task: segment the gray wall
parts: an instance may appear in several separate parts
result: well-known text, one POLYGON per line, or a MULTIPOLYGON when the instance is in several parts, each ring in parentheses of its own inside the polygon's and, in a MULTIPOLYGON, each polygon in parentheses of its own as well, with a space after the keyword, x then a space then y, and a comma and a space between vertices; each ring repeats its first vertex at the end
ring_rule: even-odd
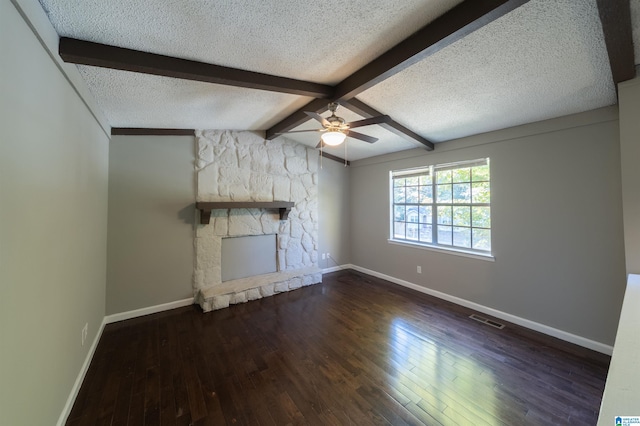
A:
POLYGON ((322 168, 319 172, 319 257, 318 265, 323 269, 351 263, 350 254, 349 221, 350 189, 349 178, 351 170, 342 163, 324 158, 322 162, 322 168), (331 259, 322 259, 321 253, 330 253, 331 259))
POLYGON ((109 160, 108 263, 106 309, 108 315, 182 300, 193 296, 192 279, 194 257, 193 234, 195 191, 195 137, 177 136, 114 136, 110 142, 109 160))
POLYGON ((0 124, 2 131, 0 150, 0 423, 7 425, 53 425, 59 418, 105 315, 105 298, 108 159, 108 137, 12 4, 3 0, 0 4, 0 124), (88 322, 88 336, 85 345, 81 346, 81 329, 88 322))
POLYGON ((613 107, 439 144, 433 153, 417 150, 356 162, 351 169, 351 260, 356 265, 609 345, 613 344, 625 283, 617 109, 613 107), (495 263, 389 244, 389 205, 388 182, 390 170, 471 159, 491 157, 492 213, 492 238, 495 263), (422 266, 422 274, 416 274, 416 265, 422 266))
POLYGON ((619 85, 620 133, 622 176, 623 206, 626 261, 626 272, 633 274, 640 274, 640 168, 638 164, 640 160, 640 111, 640 79, 636 78, 619 85))

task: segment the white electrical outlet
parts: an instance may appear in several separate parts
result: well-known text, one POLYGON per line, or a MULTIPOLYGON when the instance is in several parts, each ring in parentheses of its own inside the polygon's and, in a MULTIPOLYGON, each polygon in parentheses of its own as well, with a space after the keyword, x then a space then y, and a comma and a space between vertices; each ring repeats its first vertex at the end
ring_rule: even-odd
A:
POLYGON ((322 253, 322 260, 325 260, 326 258, 326 254, 324 253, 322 253))
POLYGON ((423 273, 422 272, 421 266, 417 266, 417 273, 419 274, 423 273))
POLYGON ((82 330, 81 331, 81 342, 82 346, 84 346, 88 333, 88 323, 85 323, 85 324, 82 330))

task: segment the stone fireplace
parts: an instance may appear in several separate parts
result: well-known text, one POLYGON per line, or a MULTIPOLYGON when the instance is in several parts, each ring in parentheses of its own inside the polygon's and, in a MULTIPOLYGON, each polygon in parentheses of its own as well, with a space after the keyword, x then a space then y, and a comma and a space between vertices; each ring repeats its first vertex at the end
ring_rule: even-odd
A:
MULTIPOLYGON (((196 224, 195 243, 194 290, 197 301, 205 312, 299 288, 321 282, 322 276, 318 263, 318 187, 318 157, 316 151, 291 141, 268 141, 255 132, 210 130, 196 132, 197 154, 196 174, 197 178, 197 202, 249 202, 290 201, 294 203, 286 220, 281 220, 277 211, 259 208, 241 208, 212 210, 209 224, 196 224), (222 281, 222 238, 265 235, 276 234, 277 272, 222 281)), ((248 255, 246 262, 252 262, 248 255)))

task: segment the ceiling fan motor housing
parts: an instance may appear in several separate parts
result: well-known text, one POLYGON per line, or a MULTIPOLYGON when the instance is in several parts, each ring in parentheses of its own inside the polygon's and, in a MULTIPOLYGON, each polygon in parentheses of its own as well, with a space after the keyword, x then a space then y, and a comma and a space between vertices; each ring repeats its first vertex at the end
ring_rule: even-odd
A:
POLYGON ((327 120, 330 124, 330 127, 333 128, 345 129, 349 127, 348 126, 343 118, 333 115, 329 117, 328 116, 327 120))

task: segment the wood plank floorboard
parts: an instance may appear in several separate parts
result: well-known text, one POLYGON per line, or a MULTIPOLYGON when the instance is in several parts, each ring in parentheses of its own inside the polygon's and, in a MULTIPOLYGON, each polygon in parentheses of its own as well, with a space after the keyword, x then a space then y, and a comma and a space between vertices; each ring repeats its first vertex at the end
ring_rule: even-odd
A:
POLYGON ((609 357, 512 324, 500 330, 467 318, 475 311, 351 270, 323 275, 324 283, 204 314, 195 305, 107 325, 66 425, 231 425, 434 425, 512 426, 521 425, 595 425, 610 361, 609 357))

